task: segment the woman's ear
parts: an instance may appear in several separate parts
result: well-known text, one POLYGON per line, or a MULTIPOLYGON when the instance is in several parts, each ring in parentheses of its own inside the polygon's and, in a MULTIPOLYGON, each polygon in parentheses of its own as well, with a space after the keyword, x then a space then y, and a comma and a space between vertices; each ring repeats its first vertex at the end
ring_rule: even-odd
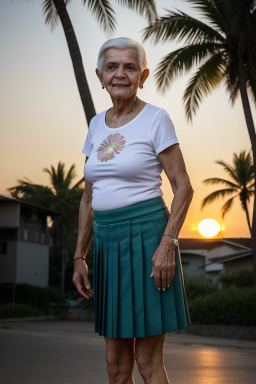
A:
POLYGON ((144 83, 149 75, 149 70, 147 67, 142 73, 140 79, 139 87, 140 85, 140 87, 143 86, 144 83))
POLYGON ((100 81, 103 86, 102 78, 101 74, 98 68, 97 67, 95 71, 96 73, 96 74, 100 81))

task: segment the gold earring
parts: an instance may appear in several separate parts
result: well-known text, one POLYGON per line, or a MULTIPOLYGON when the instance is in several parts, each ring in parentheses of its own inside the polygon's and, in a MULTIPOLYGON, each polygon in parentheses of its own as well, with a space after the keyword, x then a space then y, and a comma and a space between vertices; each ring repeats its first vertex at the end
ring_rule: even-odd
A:
POLYGON ((143 85, 141 85, 140 89, 144 88, 143 87, 143 85))

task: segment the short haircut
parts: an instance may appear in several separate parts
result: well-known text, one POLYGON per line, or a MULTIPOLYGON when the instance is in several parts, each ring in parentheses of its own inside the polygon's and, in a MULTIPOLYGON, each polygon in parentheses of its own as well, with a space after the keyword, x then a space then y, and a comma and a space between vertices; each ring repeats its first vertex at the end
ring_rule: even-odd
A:
POLYGON ((123 37, 119 38, 116 38, 108 40, 101 46, 98 56, 97 67, 100 72, 102 72, 104 60, 104 54, 107 49, 112 48, 122 49, 129 48, 133 48, 137 49, 139 61, 139 63, 141 71, 142 71, 147 68, 146 54, 144 49, 142 45, 136 41, 129 38, 123 37))

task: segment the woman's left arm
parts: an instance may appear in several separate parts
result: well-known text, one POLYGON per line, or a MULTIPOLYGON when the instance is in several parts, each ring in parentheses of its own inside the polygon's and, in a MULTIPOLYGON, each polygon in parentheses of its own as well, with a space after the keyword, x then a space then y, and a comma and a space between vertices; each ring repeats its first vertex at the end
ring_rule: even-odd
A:
MULTIPOLYGON (((177 238, 184 222, 194 193, 186 168, 183 156, 178 143, 167 148, 158 154, 158 158, 170 182, 174 195, 173 201, 172 202, 170 216, 165 229, 164 233, 177 238)), ((165 290, 171 283, 172 278, 173 280, 175 269, 175 246, 173 245, 169 236, 163 236, 159 245, 152 259, 152 271, 157 289, 161 289, 165 290)))
POLYGON ((187 214, 193 195, 194 191, 191 184, 186 168, 184 160, 179 144, 174 144, 158 154, 158 158, 170 182, 174 196, 171 207, 170 217, 167 224, 166 229, 164 233, 171 235, 177 239, 181 229, 187 214))

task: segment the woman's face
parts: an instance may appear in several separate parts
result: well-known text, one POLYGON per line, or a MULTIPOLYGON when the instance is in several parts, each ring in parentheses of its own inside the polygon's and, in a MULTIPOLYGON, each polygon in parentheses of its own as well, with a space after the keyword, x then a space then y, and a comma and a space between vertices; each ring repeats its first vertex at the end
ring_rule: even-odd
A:
POLYGON ((102 72, 101 74, 97 68, 96 71, 97 75, 111 97, 115 99, 127 99, 136 94, 139 86, 143 84, 148 74, 148 69, 141 72, 137 50, 134 48, 116 49, 118 48, 110 48, 105 52, 102 72))

